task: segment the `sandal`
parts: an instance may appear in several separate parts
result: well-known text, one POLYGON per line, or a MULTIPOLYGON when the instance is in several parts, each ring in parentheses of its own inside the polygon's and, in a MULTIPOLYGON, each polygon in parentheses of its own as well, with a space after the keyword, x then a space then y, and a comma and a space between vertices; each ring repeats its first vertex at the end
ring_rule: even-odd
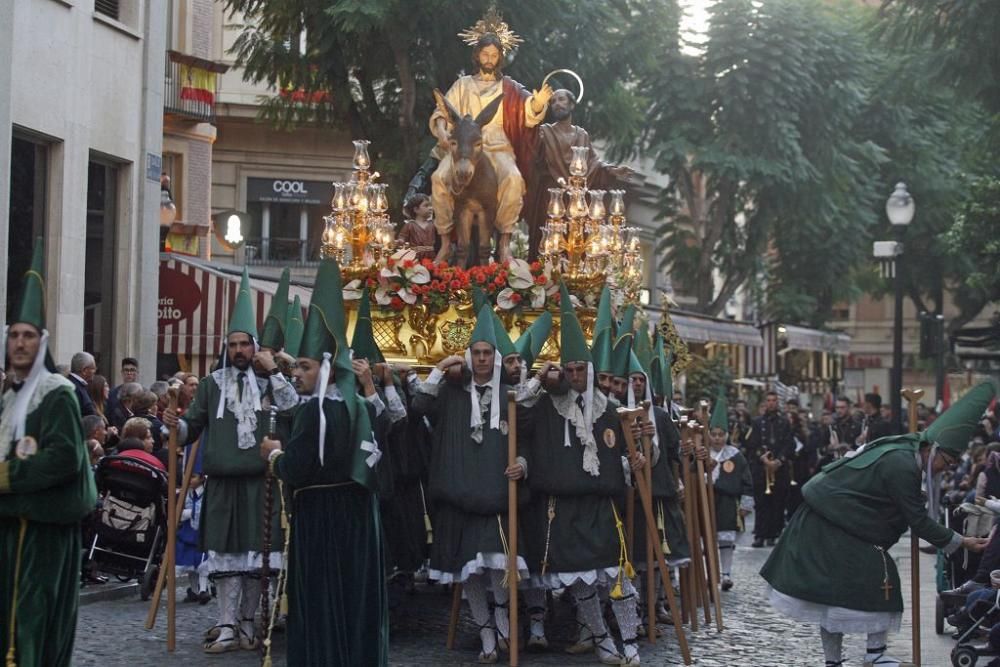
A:
POLYGON ((238 637, 237 630, 233 625, 221 625, 216 627, 219 631, 214 639, 207 641, 203 646, 205 654, 220 654, 232 651, 239 650, 241 646, 241 641, 238 637), (231 637, 224 639, 217 639, 223 628, 228 628, 233 633, 231 637))
POLYGON ((256 635, 256 630, 254 627, 252 619, 243 619, 239 627, 239 647, 244 650, 255 651, 258 649, 260 643, 259 639, 256 635), (244 629, 244 624, 249 623, 252 629, 249 633, 244 629))
POLYGON ((610 639, 610 634, 603 634, 605 635, 593 637, 594 645, 598 659, 602 664, 609 665, 621 665, 625 664, 622 656, 617 652, 612 639, 611 644, 612 648, 609 649, 604 646, 604 642, 610 639))
POLYGON ((230 625, 223 625, 219 624, 211 627, 203 633, 203 637, 206 642, 211 641, 217 639, 220 634, 222 628, 225 627, 234 628, 230 625))

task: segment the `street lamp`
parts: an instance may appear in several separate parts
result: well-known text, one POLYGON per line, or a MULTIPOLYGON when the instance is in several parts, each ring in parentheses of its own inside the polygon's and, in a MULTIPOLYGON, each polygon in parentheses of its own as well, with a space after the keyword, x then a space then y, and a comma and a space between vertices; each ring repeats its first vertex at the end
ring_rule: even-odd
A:
POLYGON ((906 227, 912 222, 915 212, 915 201, 907 190, 905 183, 899 182, 885 204, 886 214, 894 230, 896 240, 893 273, 895 303, 894 307, 893 358, 891 378, 891 409, 896 431, 903 432, 901 415, 902 367, 903 303, 903 289, 901 265, 903 256, 903 237, 906 227))

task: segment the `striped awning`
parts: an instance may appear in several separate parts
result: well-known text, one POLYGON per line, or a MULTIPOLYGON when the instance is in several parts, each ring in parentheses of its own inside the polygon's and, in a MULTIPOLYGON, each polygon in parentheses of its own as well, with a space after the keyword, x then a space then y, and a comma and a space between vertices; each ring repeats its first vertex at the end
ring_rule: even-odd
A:
POLYGON ((831 332, 791 325, 783 325, 778 328, 779 335, 785 335, 787 343, 787 348, 810 351, 826 352, 832 354, 845 355, 850 352, 851 337, 847 334, 839 332, 831 332))
MULTIPOLYGON (((190 257, 167 253, 161 255, 158 310, 158 353, 182 355, 188 358, 192 372, 200 376, 206 375, 211 365, 222 351, 230 313, 236 297, 241 274, 235 265, 232 272, 190 257)), ((262 329, 263 321, 278 285, 275 281, 252 278, 250 282, 254 296, 258 330, 262 329)), ((289 291, 289 298, 299 295, 302 303, 309 304, 312 290, 292 285, 289 291)))
POLYGON ((731 321, 671 311, 670 316, 681 338, 687 343, 722 343, 740 345, 750 347, 761 347, 764 343, 763 338, 759 330, 751 323, 731 321))

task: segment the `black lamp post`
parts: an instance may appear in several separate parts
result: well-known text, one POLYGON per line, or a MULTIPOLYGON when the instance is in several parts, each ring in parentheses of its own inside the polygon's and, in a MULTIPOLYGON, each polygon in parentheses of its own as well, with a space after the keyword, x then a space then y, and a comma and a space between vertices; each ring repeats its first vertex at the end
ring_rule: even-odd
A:
POLYGON ((902 348, 903 326, 903 289, 901 265, 903 257, 903 238, 906 227, 912 222, 915 212, 915 202, 907 190, 905 183, 899 182, 886 202, 885 208, 887 216, 893 228, 896 239, 893 255, 895 264, 893 268, 895 300, 894 307, 893 358, 891 377, 891 408, 896 432, 904 432, 901 410, 902 406, 902 371, 903 355, 902 348))

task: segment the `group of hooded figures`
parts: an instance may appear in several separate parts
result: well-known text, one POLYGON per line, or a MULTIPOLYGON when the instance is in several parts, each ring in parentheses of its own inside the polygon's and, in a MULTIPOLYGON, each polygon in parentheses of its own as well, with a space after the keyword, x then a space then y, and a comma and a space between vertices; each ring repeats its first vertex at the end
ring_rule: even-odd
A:
MULTIPOLYGON (((623 529, 623 500, 638 472, 650 465, 655 522, 671 566, 683 567, 690 557, 677 483, 682 440, 672 418, 670 364, 661 339, 636 326, 630 310, 616 323, 606 289, 600 298, 592 345, 588 347, 569 293, 561 287, 560 363, 548 362, 529 375, 551 334, 552 316, 543 315, 513 342, 488 303, 477 294, 478 315, 465 355, 445 358, 425 379, 382 372, 378 387, 370 370, 381 358, 372 335, 369 301, 362 299, 352 342, 349 346, 340 271, 334 260, 320 265, 307 318, 288 304, 285 276, 258 337, 247 275, 241 285, 218 368, 203 379, 183 418, 168 409, 163 420, 183 444, 200 439, 205 485, 200 544, 218 593, 218 621, 204 636, 206 653, 258 649, 278 610, 257 621, 265 560, 287 589, 287 662, 291 665, 386 665, 388 661, 387 572, 414 566, 422 559, 427 527, 433 526, 429 576, 441 583, 461 584, 481 641, 479 662, 496 662, 509 643, 509 560, 514 559, 529 620, 528 649, 545 650, 545 592, 560 588, 574 601, 580 631, 569 652, 593 652, 606 664, 638 664, 639 598, 632 553, 645 552, 644 513, 637 513, 631 541, 623 529), (510 553, 506 539, 509 480, 516 481, 520 521, 517 553, 510 553), (601 601, 609 600, 621 643, 609 633, 601 601), (619 417, 619 406, 637 408, 646 418, 628 423, 619 417), (288 379, 275 361, 281 350, 295 360, 288 379), (419 437, 430 442, 427 461, 413 459, 419 437), (648 444, 629 456, 625 436, 648 444), (516 429, 516 459, 508 461, 511 429, 516 429)), ((827 666, 842 665, 840 643, 844 632, 869 632, 866 665, 900 665, 885 654, 886 633, 898 628, 902 609, 898 572, 888 550, 908 528, 944 551, 985 546, 935 523, 920 497, 923 477, 933 500, 936 476, 961 456, 977 419, 996 392, 989 382, 973 389, 923 433, 883 438, 824 468, 803 488, 803 501, 764 567, 771 604, 791 618, 820 624, 827 666)), ((97 500, 71 384, 56 372, 47 351, 41 254, 38 249, 4 345, 13 380, 0 405, 0 643, 7 665, 70 665, 77 610, 81 521, 97 500)), ((739 518, 753 510, 748 462, 728 442, 724 399, 713 410, 708 448, 698 453, 714 480, 721 572, 726 585, 739 518)))

